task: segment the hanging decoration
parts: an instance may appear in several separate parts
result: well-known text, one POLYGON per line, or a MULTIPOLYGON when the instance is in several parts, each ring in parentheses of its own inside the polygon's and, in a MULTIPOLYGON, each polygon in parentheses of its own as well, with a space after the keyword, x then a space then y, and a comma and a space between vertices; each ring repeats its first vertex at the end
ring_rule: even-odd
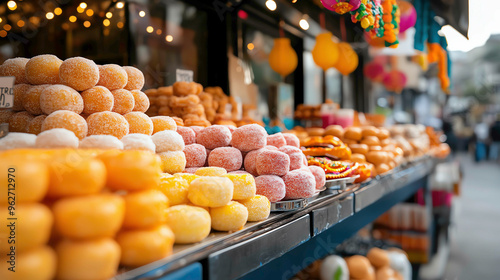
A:
POLYGON ((400 13, 400 28, 399 33, 403 33, 410 28, 415 26, 417 19, 417 13, 415 8, 410 2, 406 1, 398 0, 397 3, 401 12, 400 13))
POLYGON ((342 42, 338 44, 339 54, 338 60, 336 64, 335 63, 335 67, 341 74, 345 75, 348 75, 354 71, 357 68, 358 64, 358 56, 357 54, 348 43, 344 42, 342 42))
POLYGON ((406 75, 402 72, 398 70, 392 70, 384 75, 383 79, 383 83, 387 90, 399 93, 403 90, 406 85, 407 81, 407 79, 406 75))
POLYGON ((285 77, 290 74, 296 69, 298 61, 297 55, 295 51, 291 46, 289 38, 274 38, 274 45, 270 53, 268 58, 270 66, 274 71, 278 73, 283 77, 285 77))
POLYGON ((375 61, 371 61, 371 62, 365 65, 363 71, 365 76, 369 79, 374 82, 382 82, 383 79, 385 75, 383 63, 382 65, 380 62, 375 61))
POLYGON ((333 36, 331 32, 320 33, 316 38, 316 42, 312 52, 313 59, 315 63, 325 71, 335 66, 339 58, 339 49, 336 43, 332 40, 332 36, 333 36))
POLYGON ((400 14, 398 4, 397 6, 396 0, 385 0, 382 2, 383 14, 382 18, 384 23, 384 37, 386 47, 397 48, 399 43, 398 39, 399 29, 399 18, 400 14))

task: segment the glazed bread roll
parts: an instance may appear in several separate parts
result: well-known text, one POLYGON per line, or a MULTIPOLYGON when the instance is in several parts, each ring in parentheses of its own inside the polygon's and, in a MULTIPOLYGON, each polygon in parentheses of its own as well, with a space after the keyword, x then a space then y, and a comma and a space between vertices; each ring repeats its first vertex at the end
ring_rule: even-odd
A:
POLYGON ((350 127, 346 129, 344 133, 344 138, 347 139, 358 141, 359 141, 363 138, 362 133, 362 129, 358 127, 350 127))
POLYGON ((371 126, 367 126, 362 129, 362 137, 364 138, 368 136, 375 136, 377 137, 380 132, 376 127, 371 126))
POLYGON ((379 165, 376 165, 376 168, 377 174, 381 175, 382 174, 390 170, 390 169, 389 165, 388 165, 384 163, 383 163, 379 165))
POLYGON ((350 159, 352 162, 365 163, 366 163, 366 159, 364 155, 363 154, 355 153, 353 154, 352 154, 350 159))
POLYGON ((388 162, 388 157, 386 152, 382 151, 369 151, 365 156, 367 161, 376 165, 378 165, 383 164, 388 162))
POLYGON ((365 155, 369 150, 369 146, 365 144, 350 144, 348 145, 351 150, 353 154, 360 154, 365 155))
POLYGON ((359 143, 364 144, 365 144, 369 146, 380 146, 380 142, 378 138, 375 136, 365 136, 362 141, 359 143))
POLYGON ((344 130, 342 126, 338 125, 329 125, 325 130, 325 135, 332 135, 341 139, 344 137, 344 130))
POLYGON ((378 134, 376 135, 379 139, 380 140, 384 140, 389 138, 390 137, 390 133, 388 129, 384 128, 380 128, 378 131, 378 134))
POLYGON ((308 128, 307 131, 310 137, 311 136, 323 136, 325 133, 325 129, 321 128, 308 128))

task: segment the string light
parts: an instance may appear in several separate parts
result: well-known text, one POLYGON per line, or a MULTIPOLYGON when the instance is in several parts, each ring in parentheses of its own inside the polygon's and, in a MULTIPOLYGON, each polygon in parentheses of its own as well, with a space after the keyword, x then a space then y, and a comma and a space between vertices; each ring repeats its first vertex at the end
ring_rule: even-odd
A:
POLYGON ((114 15, 110 12, 107 12, 106 14, 106 18, 108 18, 108 19, 112 17, 114 15))
POLYGON ((91 26, 91 23, 88 21, 86 21, 82 24, 87 28, 91 26))
POLYGON ((87 4, 85 2, 81 2, 79 5, 80 8, 83 9, 87 8, 87 4))
POLYGON ((172 42, 173 40, 173 36, 171 35, 167 35, 165 39, 166 39, 167 42, 172 42))
POLYGON ((54 14, 57 15, 61 15, 62 13, 62 9, 58 7, 56 9, 55 7, 54 14))
POLYGON ((14 10, 18 7, 17 6, 16 2, 11 0, 12 1, 8 1, 7 5, 10 10, 14 10))
POLYGON ((119 10, 120 9, 124 7, 124 3, 122 2, 118 2, 116 6, 119 10))
POLYGON ((10 31, 12 27, 10 26, 12 25, 6 24, 5 23, 4 28, 6 31, 10 31))
POLYGON ((151 26, 148 26, 146 29, 146 30, 148 33, 152 33, 154 30, 155 29, 151 26))
POLYGON ((52 12, 48 12, 46 15, 46 18, 50 20, 54 18, 54 14, 52 12))
POLYGON ((273 0, 267 0, 265 4, 266 4, 266 6, 269 10, 274 11, 276 10, 277 6, 276 2, 273 0))
POLYGON ((162 34, 162 30, 161 29, 157 29, 156 32, 157 35, 161 35, 162 34))
POLYGON ((122 28, 124 27, 124 23, 122 22, 118 22, 117 25, 117 27, 121 29, 122 28))
POLYGON ((303 17, 299 22, 299 26, 304 30, 308 30, 309 28, 310 27, 308 22, 305 16, 304 15, 304 19, 303 17))
POLYGON ((91 17, 94 13, 95 12, 91 9, 88 9, 86 12, 87 16, 91 17))
POLYGON ((255 47, 253 43, 249 43, 247 46, 247 47, 250 51, 254 49, 255 47))
POLYGON ((7 31, 3 30, 1 30, 0 33, 0 37, 2 37, 2 38, 7 36, 7 31))
POLYGON ((146 12, 141 10, 139 13, 140 18, 141 17, 144 17, 146 13, 144 13, 146 12))
POLYGON ((26 23, 22 20, 19 20, 17 23, 17 24, 19 27, 23 27, 25 24, 26 23))
POLYGON ((77 11, 78 13, 82 13, 86 10, 84 8, 80 8, 82 7, 80 6, 77 7, 77 11))
POLYGON ((104 19, 103 24, 105 26, 109 26, 110 25, 110 21, 108 19, 104 19))
POLYGON ((77 18, 76 16, 70 16, 69 19, 70 22, 76 22, 77 18))
POLYGON ((0 17, 0 24, 3 20, 2 17, 1 19, 0 17))

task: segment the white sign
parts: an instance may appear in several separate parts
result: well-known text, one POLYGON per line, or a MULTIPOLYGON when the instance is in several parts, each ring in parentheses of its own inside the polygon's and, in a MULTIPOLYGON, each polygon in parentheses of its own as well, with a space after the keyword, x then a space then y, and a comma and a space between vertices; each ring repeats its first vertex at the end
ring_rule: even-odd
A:
POLYGON ((176 81, 178 82, 182 81, 187 82, 193 82, 193 75, 194 75, 193 71, 190 70, 176 69, 176 81))
POLYGON ((14 88, 15 77, 0 77, 0 108, 11 108, 13 107, 14 99, 13 86, 14 88))

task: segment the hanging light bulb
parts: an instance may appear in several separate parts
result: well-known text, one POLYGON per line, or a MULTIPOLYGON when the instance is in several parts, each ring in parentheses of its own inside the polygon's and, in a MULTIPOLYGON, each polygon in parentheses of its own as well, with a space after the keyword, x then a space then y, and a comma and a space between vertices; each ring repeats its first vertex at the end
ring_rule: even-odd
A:
POLYGON ((298 61, 297 55, 294 49, 291 47, 289 38, 274 38, 274 44, 273 48, 269 54, 268 58, 270 66, 273 70, 279 74, 284 77, 290 74, 296 69, 298 61))
POLYGON ((308 30, 309 28, 309 24, 307 20, 308 16, 306 15, 304 15, 302 19, 299 22, 299 26, 304 30, 308 30))
POLYGON ((335 66, 338 60, 339 53, 338 46, 332 39, 332 33, 327 32, 317 35, 315 45, 312 51, 313 61, 314 59, 315 64, 322 68, 325 71, 330 68, 335 66))
POLYGON ((141 17, 144 17, 146 13, 144 13, 146 12, 141 10, 139 13, 140 18, 141 17))
POLYGON ((17 6, 16 2, 11 0, 12 1, 8 1, 7 5, 10 10, 14 10, 18 7, 17 6))
POLYGON ((124 3, 122 2, 118 2, 116 6, 119 10, 120 9, 124 7, 124 3))
POLYGON ((269 10, 274 11, 276 10, 277 6, 276 2, 273 0, 267 0, 265 4, 266 4, 266 6, 269 10))

